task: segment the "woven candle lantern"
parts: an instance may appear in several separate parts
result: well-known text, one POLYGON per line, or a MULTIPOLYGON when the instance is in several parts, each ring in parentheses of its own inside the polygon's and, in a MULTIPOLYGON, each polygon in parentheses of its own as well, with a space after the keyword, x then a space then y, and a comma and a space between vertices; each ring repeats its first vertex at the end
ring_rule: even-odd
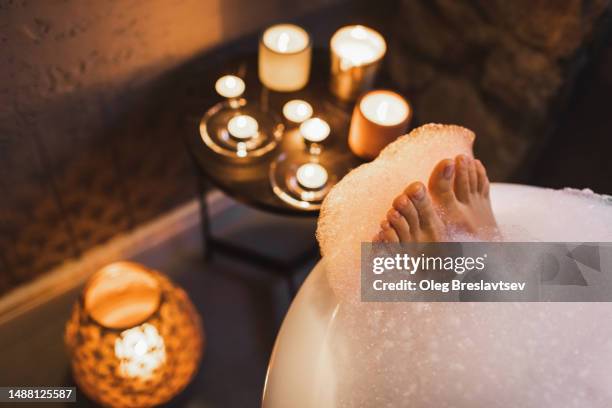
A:
POLYGON ((115 407, 141 407, 157 405, 169 400, 183 389, 195 374, 202 355, 204 344, 204 335, 200 318, 185 292, 160 273, 131 262, 118 262, 109 265, 96 272, 87 284, 80 299, 75 305, 65 331, 65 340, 70 356, 74 378, 81 391, 100 404, 115 407))

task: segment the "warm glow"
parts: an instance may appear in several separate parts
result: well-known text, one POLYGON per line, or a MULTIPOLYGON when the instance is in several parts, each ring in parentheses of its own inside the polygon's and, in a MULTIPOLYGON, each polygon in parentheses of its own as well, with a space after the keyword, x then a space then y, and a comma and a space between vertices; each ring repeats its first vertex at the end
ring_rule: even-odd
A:
POLYGON ((137 264, 126 262, 117 262, 104 267, 93 276, 84 293, 84 306, 98 323, 107 328, 120 329, 132 327, 145 321, 156 311, 160 302, 160 292, 157 281, 145 270, 137 264))
POLYGON ((386 51, 386 43, 383 37, 373 29, 360 25, 354 26, 347 26, 340 29, 334 34, 331 40, 331 49, 339 56, 341 61, 340 65, 343 70, 347 70, 353 67, 371 63, 382 58, 386 51))
POLYGON ((329 136, 330 132, 330 128, 329 124, 325 121, 319 118, 312 118, 303 122, 300 126, 300 132, 303 138, 308 141, 313 142, 320 142, 324 140, 329 136))
POLYGON ((311 105, 307 102, 302 100, 292 100, 283 105, 283 114, 285 118, 293 122, 297 123, 301 123, 311 117, 313 113, 313 109, 311 105))
POLYGON ((232 75, 225 75, 218 79, 215 84, 215 89, 217 93, 224 97, 229 98, 234 98, 238 97, 244 93, 245 89, 245 85, 244 81, 240 78, 236 76, 232 75))
POLYGON ((119 373, 122 376, 131 378, 138 377, 145 379, 152 376, 157 368, 159 368, 166 360, 165 344, 157 329, 151 324, 146 323, 139 326, 123 331, 115 341, 115 355, 120 360, 119 373))
POLYGON ((309 36, 307 32, 299 26, 290 24, 281 24, 270 27, 263 33, 263 41, 266 46, 272 50, 282 53, 294 53, 304 50, 309 44, 309 36))
POLYGON ((258 123, 256 119, 248 115, 239 115, 232 118, 228 123, 227 128, 230 134, 234 137, 240 139, 247 139, 253 137, 257 134, 258 130, 258 123))
POLYGON ((292 24, 278 24, 266 29, 260 40, 258 58, 258 73, 261 83, 269 89, 281 92, 297 91, 305 87, 309 79, 312 51, 310 36, 303 28, 292 24))
POLYGON ((405 121, 409 114, 409 107, 405 100, 398 94, 388 91, 372 91, 362 98, 359 108, 365 117, 369 120, 380 125, 387 126, 395 126, 405 121))
POLYGON ((296 177, 300 185, 305 188, 314 190, 322 188, 327 182, 328 178, 328 174, 325 168, 319 164, 313 163, 307 163, 299 167, 296 173, 296 177))

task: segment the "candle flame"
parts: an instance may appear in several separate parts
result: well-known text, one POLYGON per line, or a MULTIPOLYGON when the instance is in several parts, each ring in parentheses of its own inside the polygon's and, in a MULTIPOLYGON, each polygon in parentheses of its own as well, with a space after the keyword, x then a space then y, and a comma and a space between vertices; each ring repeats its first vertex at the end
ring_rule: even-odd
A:
POLYGON ((237 84, 237 82, 233 76, 228 76, 226 79, 226 86, 231 89, 235 88, 237 84))
POLYGON ((351 30, 350 34, 353 38, 361 40, 365 39, 367 37, 367 33, 364 27, 359 25, 357 26, 356 26, 351 30))
POLYGON ((288 48, 290 37, 287 33, 284 32, 279 35, 278 39, 277 44, 278 49, 282 52, 286 52, 288 48))
POLYGON ((300 103, 297 107, 297 112, 300 117, 304 117, 308 115, 309 111, 307 106, 303 103, 300 103))
POLYGON ((119 370, 119 374, 125 377, 134 377, 147 378, 153 375, 154 371, 164 363, 166 359, 165 344, 156 327, 148 323, 123 331, 115 341, 115 355, 120 361, 119 370))
POLYGON ((377 106, 376 114, 379 119, 383 121, 387 118, 389 110, 389 103, 386 101, 382 101, 378 107, 377 106))

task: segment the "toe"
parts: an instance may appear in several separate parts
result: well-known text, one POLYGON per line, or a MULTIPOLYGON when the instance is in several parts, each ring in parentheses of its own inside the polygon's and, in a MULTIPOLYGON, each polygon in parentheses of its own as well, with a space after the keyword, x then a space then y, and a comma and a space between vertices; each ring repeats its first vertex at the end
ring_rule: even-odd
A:
POLYGON ((469 184, 470 192, 473 193, 477 193, 478 189, 478 179, 476 166, 475 161, 473 158, 468 158, 468 172, 469 184))
POLYGON ((393 207, 401 214, 408 224, 410 233, 412 237, 417 236, 420 229, 419 219, 417 211, 411 201, 406 194, 402 194, 396 198, 393 203, 393 207))
POLYGON ((478 185, 478 192, 487 198, 489 194, 489 181, 487 176, 485 167, 480 160, 476 160, 476 166, 478 185))
POLYGON ((437 219, 437 215, 424 185, 418 181, 410 185, 406 191, 418 213, 420 227, 425 230, 430 230, 434 225, 434 224, 437 219))
POLYGON ((411 240, 410 228, 407 220, 395 209, 393 208, 388 211, 387 216, 387 220, 395 231, 398 237, 400 242, 410 242, 411 240))
POLYGON ((455 162, 451 159, 446 159, 439 162, 434 169, 429 180, 429 189, 432 195, 432 198, 440 205, 447 207, 455 202, 456 198, 454 193, 453 184, 455 169, 455 162))
POLYGON ((381 222, 381 226, 384 239, 384 242, 391 243, 397 243, 399 242, 399 238, 397 234, 390 224, 387 220, 385 220, 381 222))
POLYGON ((464 155, 458 155, 455 160, 456 174, 454 182, 454 187, 455 195, 460 202, 467 203, 469 199, 470 184, 469 179, 469 172, 468 157, 464 155))

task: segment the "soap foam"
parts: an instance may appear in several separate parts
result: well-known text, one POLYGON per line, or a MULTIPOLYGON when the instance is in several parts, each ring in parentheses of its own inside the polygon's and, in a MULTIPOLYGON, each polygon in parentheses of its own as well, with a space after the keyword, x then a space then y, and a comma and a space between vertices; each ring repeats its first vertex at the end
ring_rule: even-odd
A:
POLYGON ((473 132, 463 127, 452 125, 430 124, 418 128, 388 145, 373 162, 362 165, 348 174, 330 191, 323 204, 317 230, 317 238, 328 269, 328 276, 331 285, 338 294, 355 294, 359 291, 360 251, 360 242, 371 242, 373 236, 379 231, 380 223, 385 217, 394 198, 400 194, 411 182, 420 181, 427 184, 430 175, 436 164, 444 158, 453 158, 461 153, 472 157, 472 146, 475 136, 473 132))

